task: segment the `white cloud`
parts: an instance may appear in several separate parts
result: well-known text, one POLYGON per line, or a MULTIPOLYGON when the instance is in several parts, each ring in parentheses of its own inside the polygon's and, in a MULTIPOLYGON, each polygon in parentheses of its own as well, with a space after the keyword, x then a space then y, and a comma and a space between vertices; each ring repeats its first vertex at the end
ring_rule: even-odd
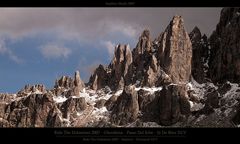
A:
MULTIPOLYGON (((109 53, 112 53, 112 45, 111 41, 118 43, 119 39, 111 36, 114 34, 124 35, 130 41, 137 41, 141 33, 145 28, 149 28, 153 39, 163 31, 171 19, 174 14, 180 14, 184 17, 186 28, 190 29, 197 24, 203 33, 212 31, 218 21, 221 8, 198 8, 200 9, 192 8, 193 9, 187 8, 142 8, 87 8, 0 8, 0 36, 3 35, 11 39, 20 39, 24 37, 34 37, 35 34, 50 33, 54 35, 54 40, 60 41, 77 40, 81 45, 86 44, 95 48, 99 46, 99 42, 106 40, 110 40, 105 45, 109 53), (201 19, 208 19, 206 22, 201 19)), ((48 58, 68 57, 71 53, 71 50, 64 47, 60 47, 55 45, 48 45, 48 47, 42 48, 41 51, 44 56, 48 58)), ((17 59, 13 52, 7 52, 11 59, 16 61, 17 59)), ((7 50, 1 49, 2 53, 7 50)))
POLYGON ((7 47, 6 49, 5 44, 3 40, 0 40, 0 52, 1 54, 5 54, 7 51, 7 47))
POLYGON ((17 63, 21 63, 24 61, 22 59, 15 55, 13 51, 10 49, 6 47, 5 42, 1 37, 0 42, 0 54, 5 55, 6 55, 13 61, 17 63))
POLYGON ((103 41, 102 44, 104 48, 107 48, 109 56, 112 57, 114 53, 115 45, 116 44, 110 41, 103 41))
POLYGON ((72 50, 63 46, 62 46, 58 44, 49 43, 49 44, 44 45, 40 47, 40 50, 42 54, 45 58, 53 59, 60 58, 68 58, 68 57, 72 52, 72 50))
POLYGON ((57 36, 64 39, 75 39, 87 41, 98 38, 102 36, 106 36, 110 33, 115 32, 119 32, 125 35, 132 37, 136 35, 136 28, 140 25, 132 21, 135 20, 130 20, 123 14, 119 13, 122 9, 107 9, 95 8, 91 9, 81 8, 67 8, 63 9, 59 8, 27 8, 29 9, 21 8, 0 8, 0 22, 1 35, 3 34, 7 35, 12 38, 20 38, 24 36, 30 36, 39 32, 50 31, 54 31, 58 34, 57 36))
POLYGON ((211 33, 219 20, 219 16, 221 8, 89 8, 21 8, 0 8, 0 24, 1 34, 11 35, 11 37, 25 36, 40 31, 46 30, 61 29, 63 33, 62 37, 68 38, 68 36, 77 37, 85 40, 98 37, 106 34, 110 31, 119 31, 131 37, 135 36, 140 27, 140 33, 146 28, 150 28, 154 36, 158 36, 160 32, 164 30, 167 25, 174 14, 178 14, 184 17, 186 28, 190 28, 198 25, 203 32, 204 33, 211 33), (201 20, 205 18, 205 21, 201 20))
POLYGON ((139 26, 135 24, 128 23, 121 20, 116 20, 112 19, 114 20, 105 20, 105 23, 108 31, 114 33, 116 32, 121 33, 129 37, 134 39, 137 38, 138 35, 142 30, 143 29, 139 26))

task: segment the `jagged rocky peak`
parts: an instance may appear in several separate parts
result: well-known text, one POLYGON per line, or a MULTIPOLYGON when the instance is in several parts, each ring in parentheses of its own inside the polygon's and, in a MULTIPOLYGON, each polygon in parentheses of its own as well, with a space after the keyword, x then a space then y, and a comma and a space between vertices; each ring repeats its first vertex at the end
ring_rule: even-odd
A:
POLYGON ((18 92, 17 95, 18 97, 25 96, 26 96, 32 93, 40 94, 48 92, 46 91, 46 87, 42 84, 31 85, 27 84, 29 85, 25 85, 25 87, 18 92))
POLYGON ((218 22, 216 29, 212 34, 209 39, 210 39, 211 52, 209 66, 209 76, 215 83, 218 82, 223 82, 227 81, 240 83, 240 56, 239 58, 240 53, 240 8, 223 8, 221 12, 219 24, 218 22))
POLYGON ((90 88, 94 90, 97 90, 105 87, 107 84, 108 79, 107 70, 104 66, 100 64, 96 69, 93 74, 94 75, 91 75, 89 82, 90 88))
POLYGON ((84 82, 81 80, 79 71, 76 71, 74 77, 74 85, 73 89, 71 93, 71 95, 78 96, 80 96, 80 91, 83 90, 83 89, 85 86, 84 82))
POLYGON ((130 66, 132 63, 132 53, 129 45, 122 45, 120 44, 115 47, 114 56, 112 61, 108 68, 111 69, 111 75, 110 73, 111 79, 109 84, 114 87, 112 88, 114 89, 122 89, 124 85, 126 79, 128 79, 127 76, 127 75, 129 71, 130 66))
POLYGON ((148 87, 156 86, 160 76, 161 72, 160 73, 160 68, 157 61, 156 57, 153 54, 149 60, 149 63, 147 68, 146 69, 146 73, 144 75, 144 80, 143 85, 150 86, 148 87))
POLYGON ((142 69, 144 62, 143 62, 146 56, 150 54, 152 51, 152 42, 150 36, 150 31, 147 29, 145 29, 142 33, 136 46, 133 50, 133 59, 135 67, 137 67, 137 72, 138 70, 138 69, 142 69))
POLYGON ((189 35, 190 38, 192 43, 192 55, 193 53, 192 60, 192 75, 195 80, 199 83, 207 82, 206 81, 207 73, 209 68, 208 65, 210 53, 209 45, 208 42, 207 37, 204 33, 202 37, 202 35, 199 28, 198 27, 194 27, 194 28, 190 34, 189 35))
POLYGON ((74 85, 82 88, 85 87, 84 82, 81 80, 79 71, 76 71, 74 77, 74 85))
MULTIPOLYGON (((240 21, 239 20, 240 12, 240 8, 238 7, 235 8, 223 8, 221 11, 219 24, 218 22, 216 29, 217 34, 222 34, 226 26, 230 26, 230 25, 234 24, 234 25, 230 27, 237 26, 240 24, 236 22, 240 21)), ((237 30, 237 27, 236 28, 237 30)))
POLYGON ((108 86, 113 90, 123 89, 125 82, 129 80, 130 73, 128 72, 131 72, 132 57, 132 53, 129 45, 119 44, 117 45, 116 45, 113 58, 110 64, 105 68, 104 66, 100 65, 99 66, 94 72, 92 76, 91 76, 88 84, 89 84, 91 89, 96 90, 103 88, 106 86, 108 86))
POLYGON ((1 103, 5 103, 6 104, 12 101, 16 96, 15 94, 1 93, 0 94, 0 106, 1 104, 1 103))
POLYGON ((27 85, 20 91, 16 94, 0 94, 0 127, 82 127, 84 126, 89 127, 115 126, 120 127, 147 126, 157 126, 161 127, 165 126, 208 127, 240 127, 240 106, 239 102, 240 98, 240 88, 239 84, 240 80, 240 16, 240 8, 224 8, 221 13, 220 21, 215 30, 209 39, 205 34, 201 33, 200 29, 196 27, 188 34, 185 29, 182 16, 174 16, 167 28, 152 42, 149 30, 143 31, 136 46, 131 53, 129 45, 118 44, 115 48, 114 55, 111 63, 107 66, 99 65, 91 76, 87 88, 84 89, 85 85, 81 79, 79 71, 76 71, 72 77, 68 76, 63 76, 56 80, 54 88, 47 91, 44 85, 27 85), (210 77, 215 83, 222 82, 217 85, 207 80, 210 77), (148 123, 152 122, 156 123, 153 125, 148 123))
MULTIPOLYGON (((115 67, 119 66, 117 65, 122 63, 125 62, 127 63, 125 64, 129 64, 132 63, 132 54, 130 48, 130 46, 128 45, 124 45, 120 44, 116 46, 115 49, 114 53, 114 57, 112 61, 113 70, 117 68, 115 67)), ((126 73, 127 69, 126 70, 124 74, 126 73)))
POLYGON ((70 78, 72 77, 66 76, 62 76, 59 80, 58 78, 55 82, 55 86, 53 87, 57 88, 58 87, 71 88, 75 86, 76 87, 81 87, 81 88, 85 87, 84 82, 81 80, 79 71, 76 71, 74 77, 74 79, 70 78))
MULTIPOLYGON (((150 31, 147 29, 145 29, 142 33, 136 46, 133 50, 133 63, 131 69, 132 71, 130 72, 132 76, 131 77, 131 83, 136 83, 140 82, 142 86, 143 85, 146 85, 148 77, 148 75, 146 75, 146 71, 148 71, 149 69, 149 75, 154 75, 150 71, 153 71, 149 67, 155 56, 153 56, 153 46, 150 35, 150 31)), ((156 67, 152 68, 156 71, 157 67, 154 65, 151 65, 156 67)), ((152 77, 154 76, 150 76, 152 77)))
POLYGON ((150 37, 150 33, 149 29, 145 29, 142 33, 141 37, 138 39, 142 39, 140 40, 144 39, 148 39, 149 41, 150 37))
POLYGON ((202 35, 199 28, 196 26, 195 26, 191 33, 190 32, 189 36, 193 45, 193 42, 197 41, 198 42, 201 40, 202 36, 202 35))
POLYGON ((65 126, 60 124, 61 122, 60 120, 56 120, 61 116, 61 114, 53 101, 53 96, 48 93, 44 93, 46 94, 32 94, 24 98, 18 99, 20 100, 13 101, 5 107, 4 116, 3 114, 2 120, 0 125, 4 127, 48 127, 61 126, 65 126))
POLYGON ((168 26, 167 27, 163 34, 161 34, 160 43, 158 50, 158 57, 161 66, 164 70, 170 77, 174 83, 188 82, 190 80, 191 72, 192 51, 192 45, 189 37, 184 27, 184 22, 182 17, 180 16, 174 16, 172 20, 168 26))
POLYGON ((76 71, 74 77, 74 79, 70 78, 72 77, 67 76, 63 76, 59 79, 56 80, 55 83, 54 89, 52 91, 54 94, 58 96, 59 95, 64 95, 68 97, 71 96, 79 96, 79 93, 85 86, 84 82, 81 80, 79 71, 76 71))
POLYGON ((151 46, 151 42, 152 44, 150 36, 150 31, 147 29, 145 29, 142 33, 140 37, 139 36, 139 40, 137 44, 136 48, 134 52, 135 55, 143 54, 146 50, 146 52, 151 52, 152 47, 151 46))
POLYGON ((68 88, 73 87, 73 79, 71 77, 67 76, 62 76, 61 78, 56 80, 55 83, 55 87, 54 85, 55 88, 62 87, 68 88))

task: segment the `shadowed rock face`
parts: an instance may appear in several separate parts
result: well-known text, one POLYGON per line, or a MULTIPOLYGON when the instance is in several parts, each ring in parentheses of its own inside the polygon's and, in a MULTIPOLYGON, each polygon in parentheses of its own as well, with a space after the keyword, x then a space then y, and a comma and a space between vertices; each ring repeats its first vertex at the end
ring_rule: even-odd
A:
POLYGON ((90 77, 89 84, 92 89, 96 90, 106 87, 104 86, 108 86, 113 90, 123 89, 125 82, 128 82, 130 78, 128 77, 130 76, 129 72, 131 71, 132 57, 132 53, 130 49, 129 45, 122 45, 120 44, 115 47, 114 56, 111 62, 107 68, 105 68, 101 65, 95 70, 93 75, 90 77))
POLYGON ((3 127, 48 127, 48 126, 52 127, 56 125, 61 126, 61 124, 56 119, 58 115, 61 115, 58 110, 56 105, 53 102, 52 96, 48 94, 34 94, 29 96, 18 101, 14 101, 8 105, 6 106, 5 110, 4 119, 8 121, 8 122, 3 124, 3 127))
POLYGON ((133 49, 133 58, 134 72, 136 73, 137 77, 138 80, 139 78, 139 77, 143 75, 142 72, 145 67, 144 67, 146 64, 147 58, 149 57, 149 53, 150 55, 152 49, 151 44, 152 43, 150 37, 150 31, 148 30, 144 30, 139 38, 139 40, 136 46, 137 47, 133 49))
POLYGON ((192 45, 189 37, 188 34, 185 29, 184 26, 183 20, 181 16, 174 16, 172 20, 164 32, 161 36, 160 41, 160 45, 158 49, 158 55, 160 62, 161 67, 163 67, 164 71, 168 74, 174 83, 184 82, 188 82, 190 80, 191 72, 192 51, 192 45))
POLYGON ((150 60, 149 63, 149 65, 147 69, 146 68, 146 73, 144 74, 144 78, 143 85, 150 86, 148 87, 156 86, 157 81, 158 83, 158 78, 159 78, 161 73, 160 70, 160 66, 159 68, 158 63, 156 57, 153 55, 152 55, 149 60, 150 60))
POLYGON ((177 122, 181 116, 186 115, 186 116, 190 114, 190 104, 186 96, 186 90, 184 85, 171 85, 163 87, 163 90, 159 93, 157 94, 160 94, 159 99, 159 111, 160 109, 159 115, 159 119, 161 124, 164 125, 169 125, 173 124, 177 122))
POLYGON ((41 94, 31 94, 28 96, 23 97, 19 97, 19 100, 12 101, 11 103, 0 103, 0 109, 1 107, 0 114, 0 126, 3 127, 63 127, 67 126, 65 118, 67 121, 72 120, 74 116, 74 113, 83 111, 86 109, 87 105, 85 101, 85 98, 81 97, 79 98, 75 98, 71 97, 64 102, 59 106, 53 99, 53 96, 50 91, 49 93, 41 94))
POLYGON ((130 122, 134 122, 137 119, 139 110, 138 100, 138 96, 136 91, 135 90, 135 86, 130 85, 130 86, 125 87, 123 92, 118 98, 116 102, 116 104, 114 108, 113 109, 111 116, 111 122, 118 125, 124 125, 130 122))
POLYGON ((211 79, 215 82, 223 82, 227 80, 231 82, 240 82, 240 17, 239 12, 240 14, 240 8, 223 8, 221 12, 220 21, 217 25, 216 29, 212 34, 210 37, 211 54, 210 58, 209 67, 209 75, 211 79))
POLYGON ((134 55, 134 60, 140 55, 145 53, 145 51, 147 52, 151 52, 152 50, 152 44, 150 36, 150 32, 147 28, 146 30, 144 30, 139 38, 139 40, 136 47, 134 53, 133 51, 134 55))
POLYGON ((233 118, 232 117, 232 121, 235 125, 239 125, 240 123, 240 105, 239 103, 237 110, 237 111, 233 118))
POLYGON ((79 98, 73 98, 71 97, 62 104, 61 109, 63 114, 63 118, 65 118, 69 119, 70 114, 74 112, 79 112, 85 110, 87 106, 85 99, 86 98, 81 97, 79 98))
POLYGON ((106 108, 110 111, 112 111, 115 105, 116 100, 117 102, 118 97, 115 95, 114 95, 108 99, 104 105, 105 107, 106 105, 106 108))
POLYGON ((106 70, 103 65, 100 64, 96 70, 95 70, 93 75, 90 77, 89 84, 91 88, 91 89, 96 90, 103 88, 107 85, 108 79, 107 71, 106 70))
POLYGON ((157 77, 157 74, 156 74, 159 69, 158 67, 156 58, 153 53, 153 47, 150 35, 150 31, 147 29, 143 31, 136 46, 133 50, 132 52, 133 54, 133 59, 132 72, 131 81, 132 83, 136 83, 138 80, 140 83, 140 85, 154 85, 152 84, 156 82, 152 80, 157 77))
POLYGON ((192 43, 192 75, 195 80, 199 83, 201 83, 206 82, 205 78, 207 77, 207 72, 209 68, 208 65, 210 53, 210 48, 209 50, 207 36, 205 35, 202 36, 202 35, 198 27, 195 27, 189 35, 190 38, 192 43))
POLYGON ((112 73, 111 74, 110 86, 113 86, 113 89, 123 89, 123 88, 125 84, 125 80, 127 80, 127 75, 130 68, 130 66, 132 62, 132 54, 129 45, 119 45, 115 47, 115 50, 113 59, 109 67, 110 68, 112 73))

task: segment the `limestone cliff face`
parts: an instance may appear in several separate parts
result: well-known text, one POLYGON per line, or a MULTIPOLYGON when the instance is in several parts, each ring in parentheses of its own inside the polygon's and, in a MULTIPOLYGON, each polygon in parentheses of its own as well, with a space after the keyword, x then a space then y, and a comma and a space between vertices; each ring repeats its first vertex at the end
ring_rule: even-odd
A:
POLYGON ((103 88, 109 83, 107 83, 108 81, 108 76, 106 68, 104 68, 104 66, 100 64, 96 70, 94 71, 93 75, 91 75, 89 82, 89 83, 91 89, 96 90, 103 88))
POLYGON ((229 80, 227 81, 236 82, 240 83, 240 8, 223 8, 221 12, 220 18, 220 22, 218 23, 215 31, 211 35, 209 41, 210 39, 211 53, 209 63, 209 77, 215 82, 223 82, 229 80))
POLYGON ((190 115, 190 104, 186 96, 186 89, 185 85, 170 85, 168 86, 164 86, 163 89, 159 94, 159 109, 160 111, 159 116, 159 120, 162 125, 170 125, 175 123, 178 122, 181 117, 185 118, 186 117, 189 115, 190 115))
POLYGON ((139 110, 138 100, 138 96, 136 91, 135 90, 135 86, 130 85, 125 87, 123 92, 118 98, 116 102, 116 106, 113 108, 113 112, 111 114, 111 122, 112 122, 118 125, 124 125, 130 122, 134 122, 137 119, 139 110))
POLYGON ((160 62, 161 66, 164 70, 170 77, 174 83, 188 82, 190 80, 191 72, 192 51, 192 45, 189 37, 188 34, 185 29, 184 26, 183 18, 180 16, 174 16, 172 20, 164 32, 164 33, 161 34, 160 39, 160 45, 158 49, 158 55, 160 62))
POLYGON ((111 78, 110 85, 111 83, 113 87, 114 86, 115 89, 123 89, 123 88, 125 84, 125 80, 127 80, 127 75, 131 67, 130 66, 132 63, 132 53, 129 45, 117 45, 114 52, 114 56, 112 61, 110 65, 109 66, 109 70, 110 68, 112 72, 110 76, 111 78))
POLYGON ((195 27, 189 35, 190 38, 192 43, 192 75, 195 80, 199 83, 203 83, 206 82, 207 74, 209 67, 208 62, 209 64, 210 50, 208 40, 206 34, 202 35, 199 28, 197 27, 195 27))

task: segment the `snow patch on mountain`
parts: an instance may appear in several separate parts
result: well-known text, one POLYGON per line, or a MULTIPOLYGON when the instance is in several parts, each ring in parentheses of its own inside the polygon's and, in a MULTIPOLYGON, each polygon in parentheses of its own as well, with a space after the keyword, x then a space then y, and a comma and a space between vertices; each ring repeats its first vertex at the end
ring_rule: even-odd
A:
POLYGON ((65 126, 66 127, 70 127, 71 125, 70 126, 71 122, 69 119, 63 118, 62 117, 58 115, 58 116, 60 120, 61 121, 62 121, 65 126))
POLYGON ((60 96, 62 95, 58 96, 53 96, 53 101, 54 99, 55 103, 62 103, 66 101, 68 99, 64 96, 60 96))
POLYGON ((134 89, 137 91, 138 91, 142 89, 142 90, 147 91, 151 94, 153 94, 157 91, 161 91, 162 89, 162 87, 139 87, 134 89))
POLYGON ((189 109, 192 111, 197 111, 201 109, 205 106, 205 104, 192 102, 193 101, 189 101, 190 103, 191 108, 189 109))
POLYGON ((32 93, 35 94, 44 94, 42 92, 37 89, 36 90, 36 91, 32 93))
POLYGON ((90 105, 94 105, 95 104, 97 99, 98 99, 98 95, 97 94, 91 95, 90 96, 87 92, 83 93, 85 92, 80 92, 80 97, 84 97, 87 103, 92 104, 90 105))
MULTIPOLYGON (((214 85, 215 84, 209 82, 201 84, 200 84, 193 79, 195 78, 191 78, 191 81, 190 82, 186 84, 187 91, 194 91, 193 96, 198 98, 199 100, 204 99, 205 96, 208 89, 212 88, 216 90, 217 88, 218 90, 218 87, 214 85)), ((205 106, 205 104, 198 102, 199 103, 195 102, 189 100, 191 108, 191 111, 197 111, 201 109, 205 106)))
POLYGON ((122 94, 123 90, 118 90, 114 95, 118 96, 122 94))
POLYGON ((92 114, 95 118, 100 119, 105 117, 106 119, 106 116, 109 116, 109 112, 106 107, 103 107, 99 109, 95 107, 92 113, 92 114))
POLYGON ((216 91, 218 88, 218 87, 212 83, 208 82, 206 83, 200 84, 194 80, 193 76, 191 79, 191 82, 189 83, 188 84, 190 90, 194 90, 195 94, 197 95, 194 95, 200 98, 200 99, 204 98, 204 96, 206 92, 209 88, 214 88, 216 91))
POLYGON ((240 94, 239 91, 240 93, 240 88, 238 84, 236 83, 231 83, 229 82, 227 83, 231 85, 231 89, 226 93, 223 95, 223 99, 231 100, 235 100, 235 104, 237 101, 236 99, 240 98, 240 94))

